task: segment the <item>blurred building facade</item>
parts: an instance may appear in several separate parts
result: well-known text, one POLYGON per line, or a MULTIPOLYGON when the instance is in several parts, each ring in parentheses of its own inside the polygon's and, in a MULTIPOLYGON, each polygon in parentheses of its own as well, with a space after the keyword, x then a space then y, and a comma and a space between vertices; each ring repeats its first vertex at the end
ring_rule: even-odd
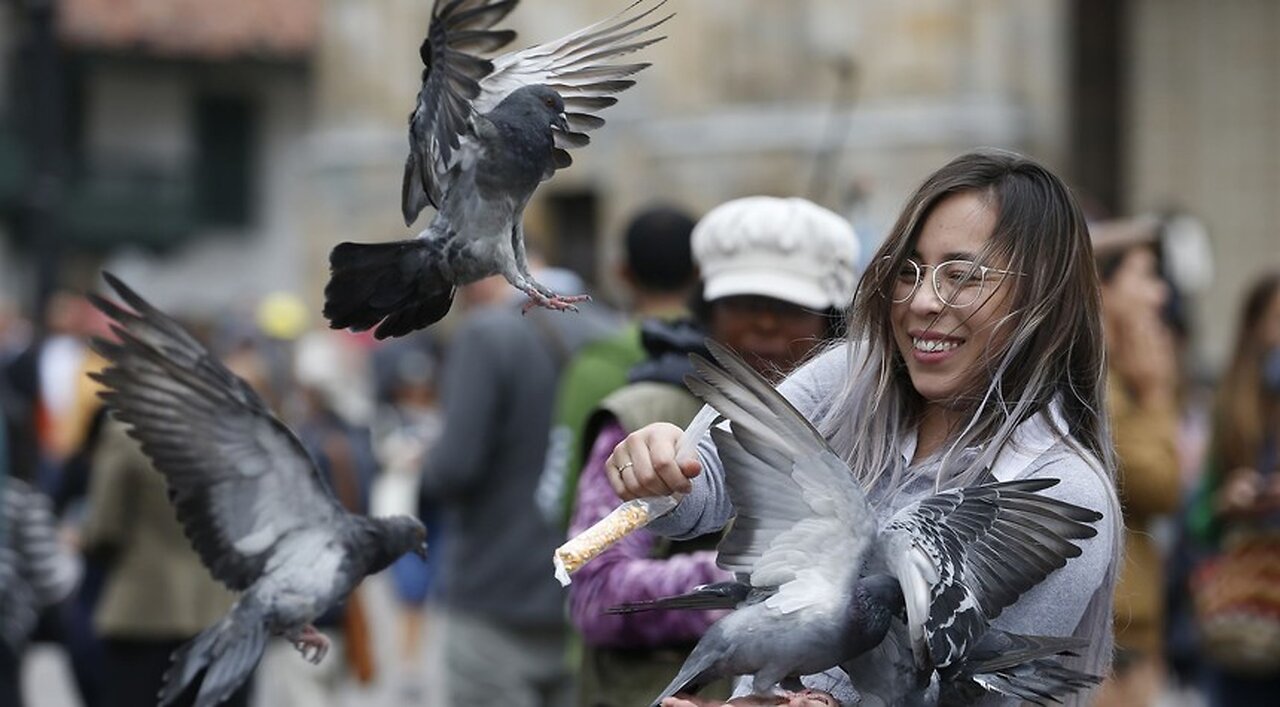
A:
MULTIPOLYGON (((594 275, 608 271, 620 225, 633 209, 659 199, 701 211, 731 197, 754 193, 807 195, 850 216, 866 241, 877 241, 918 179, 959 152, 981 144, 1025 151, 1055 167, 1116 216, 1175 205, 1205 220, 1218 252, 1219 285, 1197 305, 1207 354, 1217 357, 1242 282, 1280 260, 1280 3, 1190 0, 913 0, 671 0, 667 40, 643 52, 653 65, 605 116, 609 122, 569 168, 543 187, 528 215, 531 237, 552 259, 594 275)), ((376 240, 409 237, 397 209, 407 120, 422 69, 416 52, 429 19, 430 0, 242 0, 214 3, 175 0, 59 0, 59 41, 67 56, 69 140, 82 173, 114 176, 108 183, 129 184, 131 171, 162 176, 132 178, 149 198, 121 211, 137 219, 134 241, 171 238, 177 243, 157 257, 144 250, 110 253, 112 268, 148 284, 148 293, 173 306, 200 310, 286 288, 318 307, 331 245, 341 240, 376 240), (143 20, 121 29, 119 6, 131 6, 143 20), (166 208, 164 198, 198 206, 166 208), (168 218, 186 229, 162 229, 168 218), (208 209, 227 217, 210 223, 208 209)), ((626 0, 525 0, 509 18, 523 45, 551 39, 624 7, 626 0)), ((0 288, 23 295, 31 253, 12 232, 0 249, 0 288)), ((8 2, 0 12, 5 96, 11 96, 22 5, 8 2)), ((65 223, 95 220, 68 198, 65 223)), ((87 284, 91 267, 70 272, 87 284)), ((0 186, 5 174, 0 140, 0 186)))

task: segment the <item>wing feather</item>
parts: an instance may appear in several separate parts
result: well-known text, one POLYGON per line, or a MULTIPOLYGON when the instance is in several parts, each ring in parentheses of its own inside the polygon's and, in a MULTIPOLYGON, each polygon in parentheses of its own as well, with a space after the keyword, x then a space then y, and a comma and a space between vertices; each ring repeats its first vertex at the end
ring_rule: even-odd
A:
POLYGON ((279 540, 293 531, 318 526, 338 527, 350 521, 323 482, 297 438, 271 413, 253 389, 218 362, 183 328, 110 274, 103 274, 109 284, 133 311, 91 294, 91 302, 109 318, 117 341, 95 339, 92 346, 109 362, 106 368, 93 376, 105 386, 102 398, 166 479, 171 498, 188 538, 213 576, 233 590, 242 591, 260 576, 279 540))
POLYGON ((903 508, 891 519, 878 538, 882 557, 903 586, 908 618, 908 630, 917 665, 944 668, 964 656, 1004 608, 1082 551, 1075 542, 1097 534, 1092 526, 1102 515, 1037 493, 1058 483, 1054 478, 991 483, 945 491, 903 508))
POLYGON ((402 180, 401 209, 409 226, 429 203, 438 209, 456 174, 457 153, 474 151, 472 117, 492 111, 510 92, 527 85, 544 84, 559 92, 571 112, 569 132, 556 131, 556 154, 547 177, 573 163, 566 150, 583 147, 591 142, 585 133, 603 126, 604 120, 595 114, 617 102, 613 95, 635 84, 628 77, 648 67, 646 63, 614 64, 611 60, 643 49, 664 38, 646 36, 673 15, 646 22, 667 1, 638 0, 618 14, 556 40, 486 60, 474 54, 496 52, 516 38, 514 31, 491 29, 513 9, 517 0, 437 0, 433 9, 431 26, 420 50, 425 66, 422 88, 410 120, 410 151, 402 180))
MULTIPOLYGON (((648 63, 609 63, 618 58, 641 50, 665 38, 649 34, 670 19, 673 14, 650 19, 668 0, 637 0, 619 13, 556 40, 499 56, 493 61, 493 71, 480 80, 481 92, 473 101, 476 112, 485 113, 493 109, 511 92, 523 86, 541 84, 556 90, 565 101, 567 111, 585 116, 577 119, 570 118, 571 132, 555 134, 558 149, 574 149, 590 144, 584 133, 598 128, 605 123, 596 113, 616 103, 614 95, 636 84, 630 77, 648 67, 648 63)), ((557 169, 567 166, 571 160, 557 159, 557 169)))
POLYGON ((495 70, 493 61, 476 56, 474 52, 489 53, 499 50, 515 39, 515 31, 490 29, 516 7, 516 0, 436 0, 428 33, 419 51, 425 66, 415 107, 409 118, 410 153, 403 176, 401 206, 406 225, 412 224, 427 204, 439 208, 455 174, 454 168, 458 162, 457 152, 471 149, 473 102, 482 92, 481 81, 495 70))
POLYGON ((717 363, 693 356, 696 375, 685 379, 691 390, 728 421, 728 427, 713 427, 711 434, 725 466, 726 487, 736 510, 735 521, 720 545, 718 562, 727 569, 750 574, 752 587, 779 587, 766 603, 778 611, 789 612, 849 592, 860 571, 862 557, 875 532, 875 521, 861 489, 844 463, 830 449, 809 422, 763 378, 729 350, 711 341, 707 346, 717 363))

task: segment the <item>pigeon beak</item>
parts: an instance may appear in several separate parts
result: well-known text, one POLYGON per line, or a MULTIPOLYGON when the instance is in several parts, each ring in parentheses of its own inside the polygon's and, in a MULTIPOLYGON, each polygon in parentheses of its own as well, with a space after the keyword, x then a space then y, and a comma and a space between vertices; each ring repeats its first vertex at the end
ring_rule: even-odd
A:
POLYGON ((569 126, 566 115, 560 112, 552 123, 552 126, 564 132, 569 132, 569 126))
POLYGON ((421 558, 425 560, 427 556, 427 544, 424 542, 414 549, 414 553, 421 558))

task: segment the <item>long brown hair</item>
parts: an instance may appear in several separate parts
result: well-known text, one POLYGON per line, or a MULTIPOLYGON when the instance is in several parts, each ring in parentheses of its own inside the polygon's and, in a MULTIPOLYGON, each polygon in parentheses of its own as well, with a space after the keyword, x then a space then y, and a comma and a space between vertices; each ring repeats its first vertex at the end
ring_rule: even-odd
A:
POLYGON ((1255 468, 1259 461, 1266 423, 1276 424, 1275 418, 1268 415, 1267 404, 1268 394, 1263 390, 1262 377, 1263 359, 1268 349, 1262 335, 1262 321, 1271 305, 1280 294, 1280 271, 1263 276, 1249 289, 1241 314, 1232 361, 1224 376, 1219 388, 1217 426, 1218 448, 1224 463, 1223 472, 1240 467, 1255 468))
POLYGON ((1011 152, 986 150, 961 155, 929 177, 908 201, 891 232, 874 255, 856 293, 848 321, 855 371, 818 425, 868 488, 882 481, 896 489, 903 466, 893 442, 914 425, 924 402, 912 385, 892 335, 890 294, 898 271, 918 240, 919 232, 934 207, 953 194, 977 193, 999 214, 984 257, 996 257, 1022 275, 1006 281, 1013 288, 1011 313, 1002 319, 970 387, 949 404, 967 413, 968 424, 951 434, 938 480, 939 487, 968 485, 993 461, 1018 424, 1057 405, 1066 427, 1058 433, 1097 461, 1109 477, 1113 468, 1104 401, 1104 352, 1098 279, 1085 220, 1073 196, 1060 179, 1038 163, 1011 152), (982 447, 979 457, 966 459, 955 451, 982 447))

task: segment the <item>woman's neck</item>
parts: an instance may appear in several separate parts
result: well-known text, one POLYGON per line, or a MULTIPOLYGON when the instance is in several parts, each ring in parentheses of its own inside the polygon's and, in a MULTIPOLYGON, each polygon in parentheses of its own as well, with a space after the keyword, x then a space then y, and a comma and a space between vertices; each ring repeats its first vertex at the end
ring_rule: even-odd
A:
POLYGON ((915 464, 932 456, 939 451, 948 438, 956 413, 938 404, 928 403, 923 410, 917 430, 917 441, 913 458, 910 464, 915 464))

